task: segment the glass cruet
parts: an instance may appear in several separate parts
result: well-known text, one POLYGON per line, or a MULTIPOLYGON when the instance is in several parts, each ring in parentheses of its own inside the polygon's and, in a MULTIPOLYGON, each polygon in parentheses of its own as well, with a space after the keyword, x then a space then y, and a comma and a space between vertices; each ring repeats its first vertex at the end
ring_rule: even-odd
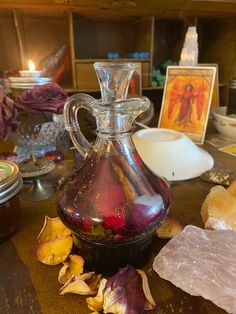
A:
POLYGON ((163 179, 153 174, 142 161, 135 148, 131 139, 132 124, 137 116, 149 108, 149 101, 146 97, 132 98, 126 98, 130 79, 136 66, 132 63, 126 63, 96 62, 94 66, 101 89, 101 100, 97 100, 88 95, 80 93, 72 96, 65 104, 64 113, 65 124, 75 146, 85 159, 83 165, 60 187, 58 203, 58 214, 65 225, 72 230, 75 245, 78 249, 78 253, 84 257, 87 267, 107 274, 114 272, 120 267, 129 264, 139 268, 147 260, 153 237, 158 226, 163 222, 167 215, 170 203, 170 192, 168 183, 163 179), (90 144, 83 135, 79 127, 77 115, 80 108, 88 109, 95 116, 97 127, 97 136, 94 145, 90 144))

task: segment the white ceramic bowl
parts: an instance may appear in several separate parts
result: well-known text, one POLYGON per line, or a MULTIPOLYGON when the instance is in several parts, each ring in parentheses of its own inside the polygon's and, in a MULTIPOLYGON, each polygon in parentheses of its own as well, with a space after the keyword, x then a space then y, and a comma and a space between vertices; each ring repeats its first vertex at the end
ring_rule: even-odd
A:
POLYGON ((225 107, 221 106, 223 107, 219 107, 212 110, 213 124, 214 122, 215 127, 222 137, 233 140, 236 140, 236 119, 226 115, 227 109, 227 107, 223 106, 225 107))
POLYGON ((132 139, 137 150, 145 164, 156 174, 166 178, 171 181, 184 180, 194 178, 199 176, 204 172, 209 170, 214 166, 214 161, 210 154, 198 147, 195 143, 182 133, 173 130, 165 129, 149 128, 151 129, 146 129, 140 130, 133 134, 132 139))

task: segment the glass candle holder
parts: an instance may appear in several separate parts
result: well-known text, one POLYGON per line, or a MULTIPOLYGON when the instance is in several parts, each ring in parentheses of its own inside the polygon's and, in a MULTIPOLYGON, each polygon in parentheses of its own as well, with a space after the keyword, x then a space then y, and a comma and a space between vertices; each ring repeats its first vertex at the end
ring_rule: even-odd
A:
POLYGON ((10 140, 16 145, 16 153, 23 157, 28 157, 32 153, 38 155, 42 155, 47 152, 55 150, 57 145, 59 135, 62 136, 65 132, 64 124, 53 121, 52 114, 47 112, 43 112, 29 113, 23 112, 19 114, 18 120, 19 124, 16 131, 12 132, 10 140))

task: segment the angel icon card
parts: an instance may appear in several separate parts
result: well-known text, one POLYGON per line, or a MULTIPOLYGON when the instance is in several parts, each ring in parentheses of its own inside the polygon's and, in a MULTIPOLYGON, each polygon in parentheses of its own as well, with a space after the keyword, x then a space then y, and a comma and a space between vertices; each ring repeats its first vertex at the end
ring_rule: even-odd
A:
POLYGON ((167 68, 167 74, 158 126, 159 127, 173 129, 184 133, 196 143, 201 145, 204 141, 210 108, 214 83, 215 82, 216 68, 203 66, 189 67, 171 66, 167 68))

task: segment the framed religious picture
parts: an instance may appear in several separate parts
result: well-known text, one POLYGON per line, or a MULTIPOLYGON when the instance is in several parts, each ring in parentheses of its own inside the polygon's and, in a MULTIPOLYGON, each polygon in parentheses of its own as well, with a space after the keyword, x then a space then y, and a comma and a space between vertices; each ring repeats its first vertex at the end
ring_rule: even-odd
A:
POLYGON ((159 120, 158 127, 173 129, 184 133, 196 143, 201 145, 204 141, 208 118, 211 102, 216 72, 216 67, 208 67, 204 66, 200 67, 189 67, 171 66, 167 68, 167 73, 160 116, 159 120))

